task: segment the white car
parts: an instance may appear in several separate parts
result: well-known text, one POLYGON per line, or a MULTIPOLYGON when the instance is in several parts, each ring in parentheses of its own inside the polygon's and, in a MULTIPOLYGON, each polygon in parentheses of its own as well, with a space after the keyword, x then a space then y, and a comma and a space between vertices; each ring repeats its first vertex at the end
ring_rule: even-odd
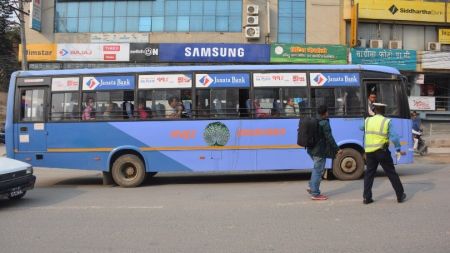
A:
POLYGON ((33 174, 33 169, 31 165, 27 163, 20 161, 4 157, 0 157, 0 198, 4 198, 6 197, 13 200, 20 199, 26 194, 26 191, 33 189, 35 184, 36 178, 33 174))

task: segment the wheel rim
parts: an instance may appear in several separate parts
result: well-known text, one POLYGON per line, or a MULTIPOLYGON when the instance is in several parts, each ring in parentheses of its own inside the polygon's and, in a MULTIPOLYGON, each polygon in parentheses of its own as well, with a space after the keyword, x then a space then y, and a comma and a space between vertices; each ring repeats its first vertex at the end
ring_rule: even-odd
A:
POLYGON ((341 170, 345 173, 350 174, 355 172, 357 168, 357 164, 356 160, 352 157, 346 157, 342 159, 340 165, 341 170))
POLYGON ((132 180, 136 178, 138 173, 138 171, 135 165, 131 163, 124 163, 120 168, 121 175, 122 175, 124 179, 128 180, 132 180))

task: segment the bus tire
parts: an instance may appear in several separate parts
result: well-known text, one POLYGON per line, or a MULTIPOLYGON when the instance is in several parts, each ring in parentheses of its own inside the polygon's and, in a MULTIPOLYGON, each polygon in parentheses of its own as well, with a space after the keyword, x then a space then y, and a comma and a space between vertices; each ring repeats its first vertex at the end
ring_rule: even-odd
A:
POLYGON ((333 174, 337 179, 342 180, 353 180, 361 178, 364 172, 364 163, 362 154, 358 151, 352 148, 342 148, 342 153, 337 155, 333 162, 333 174))
POLYGON ((140 185, 145 179, 146 173, 144 164, 140 158, 135 155, 131 154, 127 154, 119 157, 114 161, 111 171, 114 182, 120 186, 125 188, 136 187, 140 185))

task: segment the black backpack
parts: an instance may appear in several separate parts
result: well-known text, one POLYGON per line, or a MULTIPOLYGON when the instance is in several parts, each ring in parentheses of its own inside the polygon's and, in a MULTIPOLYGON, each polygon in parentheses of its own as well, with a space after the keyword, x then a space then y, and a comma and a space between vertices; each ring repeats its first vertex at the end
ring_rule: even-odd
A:
POLYGON ((307 148, 312 148, 315 146, 319 139, 319 120, 315 118, 303 118, 299 120, 299 125, 298 130, 297 143, 298 145, 307 148))

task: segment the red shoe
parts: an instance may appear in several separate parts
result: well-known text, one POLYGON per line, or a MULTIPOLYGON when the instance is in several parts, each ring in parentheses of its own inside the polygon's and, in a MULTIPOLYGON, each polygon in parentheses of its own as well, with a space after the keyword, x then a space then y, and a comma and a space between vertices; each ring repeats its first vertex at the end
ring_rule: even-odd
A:
POLYGON ((329 198, 327 196, 320 194, 321 195, 313 196, 310 198, 313 200, 326 200, 329 198))

